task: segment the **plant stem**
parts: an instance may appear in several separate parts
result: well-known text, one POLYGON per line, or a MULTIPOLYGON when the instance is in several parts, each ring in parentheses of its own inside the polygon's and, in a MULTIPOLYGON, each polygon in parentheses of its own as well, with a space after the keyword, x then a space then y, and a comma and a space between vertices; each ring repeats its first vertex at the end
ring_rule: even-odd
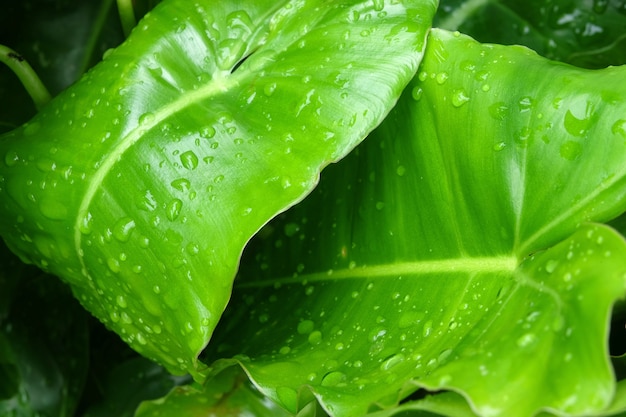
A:
POLYGON ((38 110, 51 100, 51 95, 33 69, 28 63, 25 58, 7 46, 0 45, 0 61, 5 63, 17 76, 29 94, 38 110))
POLYGON ((124 32, 125 37, 128 37, 131 31, 136 25, 136 18, 134 13, 133 2, 132 0, 117 0, 118 10, 120 17, 121 24, 124 32))

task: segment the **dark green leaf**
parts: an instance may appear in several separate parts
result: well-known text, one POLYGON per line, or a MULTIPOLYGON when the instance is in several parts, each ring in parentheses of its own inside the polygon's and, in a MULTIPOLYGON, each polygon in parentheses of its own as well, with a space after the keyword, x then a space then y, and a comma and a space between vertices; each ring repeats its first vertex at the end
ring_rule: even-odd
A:
MULTIPOLYGON (((85 379, 88 361, 87 350, 87 315, 73 298, 68 288, 53 277, 45 276, 39 272, 34 276, 21 276, 7 317, 0 321, 1 330, 0 339, 0 411, 0 415, 66 417, 73 416, 79 401, 85 379)), ((28 268, 31 273, 34 269, 28 268)))
POLYGON ((626 35, 623 30, 626 25, 626 0, 536 0, 528 1, 506 0, 442 0, 435 22, 435 26, 451 30, 457 30, 474 37, 479 41, 503 44, 519 44, 527 46, 547 57, 587 68, 598 68, 626 63, 626 35))

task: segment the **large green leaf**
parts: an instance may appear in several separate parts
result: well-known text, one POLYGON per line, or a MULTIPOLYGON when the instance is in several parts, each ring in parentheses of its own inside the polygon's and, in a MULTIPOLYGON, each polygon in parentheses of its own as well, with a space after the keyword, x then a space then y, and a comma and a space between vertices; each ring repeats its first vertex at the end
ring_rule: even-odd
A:
POLYGON ((482 42, 493 42, 503 44, 521 44, 529 47, 546 57, 566 62, 586 68, 601 68, 611 65, 618 65, 626 63, 626 35, 623 30, 626 25, 626 0, 532 0, 528 1, 504 0, 443 0, 436 16, 434 25, 443 29, 458 30, 473 37, 482 42))
MULTIPOLYGON (((314 194, 261 231, 244 258, 233 301, 206 354, 207 360, 236 355, 213 364, 216 371, 239 362, 263 392, 294 412, 315 395, 331 415, 354 416, 391 406, 418 388, 455 391, 467 398, 473 411, 482 416, 529 416, 545 408, 563 414, 594 414, 611 405, 616 387, 606 342, 612 306, 626 291, 626 242, 613 228, 587 222, 608 220, 626 208, 626 102, 626 66, 598 71, 583 70, 545 59, 524 48, 482 45, 466 36, 433 30, 419 74, 384 124, 339 165, 328 168, 314 194)), ((431 412, 456 409, 458 396, 448 397, 456 403, 431 401, 431 412)), ((448 415, 463 415, 463 407, 448 415)))
POLYGON ((0 219, 0 234, 20 257, 64 278, 84 306, 141 353, 164 364, 173 372, 196 372, 196 356, 204 348, 230 296, 232 282, 244 244, 267 220, 304 197, 315 185, 321 168, 346 154, 381 122, 417 69, 436 2, 432 0, 398 2, 366 1, 271 1, 225 2, 172 0, 161 3, 141 21, 128 40, 76 84, 55 99, 26 125, 0 138, 0 219))

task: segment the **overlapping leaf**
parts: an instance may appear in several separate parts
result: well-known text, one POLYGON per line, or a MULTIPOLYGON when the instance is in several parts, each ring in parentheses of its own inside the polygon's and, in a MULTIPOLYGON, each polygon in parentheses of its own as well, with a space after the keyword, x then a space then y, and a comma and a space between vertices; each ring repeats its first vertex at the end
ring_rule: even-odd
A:
POLYGON ((321 168, 346 154, 382 120, 417 69, 436 2, 432 0, 397 2, 367 1, 285 1, 223 2, 171 0, 159 4, 138 26, 128 40, 74 86, 59 96, 29 123, 1 138, 0 233, 14 252, 69 282, 82 304, 141 353, 164 364, 173 372, 193 372, 198 377, 196 357, 206 344, 226 304, 243 245, 269 218, 304 197, 314 186, 321 168))
MULTIPOLYGON (((568 414, 600 414, 614 399, 616 384, 607 352, 608 327, 612 306, 626 291, 626 242, 615 230, 588 221, 603 221, 624 212, 626 179, 625 67, 590 72, 543 59, 525 48, 482 45, 462 35, 433 30, 419 74, 385 123, 338 166, 328 168, 315 194, 264 229, 250 247, 232 304, 207 356, 208 360, 234 354, 263 392, 294 412, 316 396, 331 415, 355 416, 391 406, 418 388, 455 391, 467 399, 473 412, 485 416, 529 416, 543 409, 568 414)), ((455 405, 444 400, 422 407, 435 413, 455 405)), ((234 362, 226 360, 214 363, 216 371, 234 362)))

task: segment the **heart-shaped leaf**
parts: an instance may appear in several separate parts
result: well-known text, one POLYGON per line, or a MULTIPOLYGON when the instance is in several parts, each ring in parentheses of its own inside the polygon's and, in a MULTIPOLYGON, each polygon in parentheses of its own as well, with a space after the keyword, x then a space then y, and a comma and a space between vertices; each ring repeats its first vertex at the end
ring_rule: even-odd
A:
MULTIPOLYGON (((207 353, 208 360, 233 355, 265 393, 295 413, 314 395, 331 415, 355 416, 393 405, 418 388, 455 391, 466 398, 474 412, 483 416, 530 416, 545 408, 564 414, 592 414, 609 407, 617 387, 606 348, 612 306, 626 291, 626 242, 614 229, 588 221, 603 221, 623 212, 626 206, 625 66, 590 72, 542 58, 525 48, 483 45, 465 36, 433 30, 419 74, 389 117, 362 145, 337 166, 329 167, 313 195, 269 225, 253 241, 243 263, 234 299, 207 353)), ((217 372, 234 361, 226 358, 213 364, 217 372)))
POLYGON ((193 372, 198 379, 196 356, 205 346, 227 302, 243 245, 267 220, 304 197, 315 185, 321 168, 344 155, 380 123, 416 71, 437 1, 415 0, 405 2, 312 0, 227 2, 168 0, 160 4, 140 22, 128 40, 76 84, 52 101, 30 123, 0 138, 0 218, 0 233, 10 247, 24 259, 64 278, 82 304, 139 352, 167 366, 173 372, 193 372))

